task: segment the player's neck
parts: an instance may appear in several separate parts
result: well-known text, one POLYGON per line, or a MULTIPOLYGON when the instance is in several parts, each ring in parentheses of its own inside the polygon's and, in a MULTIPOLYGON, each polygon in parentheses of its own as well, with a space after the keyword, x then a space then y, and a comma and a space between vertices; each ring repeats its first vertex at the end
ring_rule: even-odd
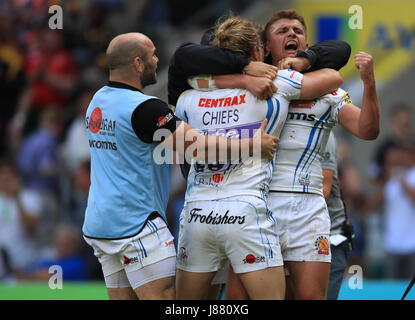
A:
POLYGON ((122 75, 111 73, 109 77, 109 80, 114 82, 118 82, 126 84, 138 89, 142 92, 143 88, 142 84, 140 80, 136 80, 132 77, 127 77, 122 75))

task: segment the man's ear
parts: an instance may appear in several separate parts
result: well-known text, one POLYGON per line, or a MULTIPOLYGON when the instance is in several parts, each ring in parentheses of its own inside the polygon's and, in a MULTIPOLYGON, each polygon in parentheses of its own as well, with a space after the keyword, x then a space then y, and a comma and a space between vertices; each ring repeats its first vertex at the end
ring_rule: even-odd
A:
POLYGON ((140 73, 142 73, 144 70, 144 64, 142 59, 138 57, 137 57, 135 58, 134 59, 133 63, 134 65, 136 70, 140 73))
POLYGON ((309 45, 310 44, 306 43, 306 49, 304 50, 308 50, 309 49, 309 45))
POLYGON ((266 40, 265 45, 265 53, 263 54, 268 55, 270 51, 270 43, 269 45, 270 41, 268 40, 266 40))

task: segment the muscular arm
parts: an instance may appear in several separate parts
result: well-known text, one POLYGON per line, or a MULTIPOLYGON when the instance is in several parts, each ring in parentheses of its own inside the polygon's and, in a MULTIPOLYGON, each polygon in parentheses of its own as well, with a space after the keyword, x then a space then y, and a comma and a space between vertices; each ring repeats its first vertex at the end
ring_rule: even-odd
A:
MULTIPOLYGON (((300 98, 303 99, 313 99, 334 91, 340 87, 343 82, 341 75, 336 71, 332 69, 324 69, 308 73, 303 76, 300 98)), ((217 88, 242 88, 247 90, 257 97, 265 99, 272 95, 277 89, 274 83, 270 80, 266 78, 258 78, 245 75, 234 74, 232 75, 220 75, 212 76, 213 79, 217 88)), ((197 80, 191 80, 197 85, 198 89, 202 83, 197 80)))
POLYGON ((327 201, 330 195, 333 181, 334 171, 332 170, 326 169, 324 169, 322 170, 323 174, 323 192, 325 200, 327 201))
POLYGON ((355 56, 356 66, 360 73, 364 86, 361 109, 352 104, 346 104, 341 108, 338 116, 339 122, 345 129, 357 137, 366 140, 373 140, 377 138, 380 130, 380 107, 377 95, 373 66, 373 60, 370 55, 361 52, 355 56))
POLYGON ((232 52, 228 50, 213 46, 205 45, 201 45, 190 43, 185 43, 176 50, 170 62, 168 73, 168 99, 169 104, 175 105, 180 94, 191 87, 187 84, 187 77, 200 74, 223 74, 242 73, 243 69, 249 64, 250 60, 246 55, 240 53, 232 52))
POLYGON ((272 159, 276 150, 278 138, 265 134, 266 121, 265 119, 253 139, 230 139, 219 136, 207 136, 200 133, 195 129, 183 121, 180 121, 173 113, 166 103, 158 99, 149 99, 138 106, 134 111, 131 118, 131 125, 137 136, 140 140, 146 143, 162 142, 160 148, 167 148, 187 155, 191 158, 196 158, 202 160, 220 162, 226 162, 239 159, 256 153, 264 158, 272 159))
POLYGON ((334 91, 340 87, 343 82, 341 75, 336 71, 332 69, 322 69, 310 73, 304 74, 303 78, 301 91, 300 98, 303 99, 313 99, 334 91))
POLYGON ((265 133, 265 129, 267 124, 267 119, 264 119, 260 127, 255 134, 254 138, 240 139, 232 139, 215 135, 204 135, 200 133, 194 128, 183 121, 172 134, 167 137, 162 143, 162 146, 186 155, 186 159, 189 163, 189 157, 210 162, 218 162, 223 163, 239 159, 257 154, 263 158, 272 159, 276 150, 278 138, 265 133))

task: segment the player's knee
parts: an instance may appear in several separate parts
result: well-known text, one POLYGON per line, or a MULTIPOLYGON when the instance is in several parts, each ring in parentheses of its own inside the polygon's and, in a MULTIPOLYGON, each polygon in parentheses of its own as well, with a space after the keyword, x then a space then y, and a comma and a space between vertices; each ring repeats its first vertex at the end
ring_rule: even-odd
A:
POLYGON ((326 300, 326 290, 319 288, 321 289, 317 289, 303 288, 305 289, 298 290, 295 295, 296 300, 326 300))

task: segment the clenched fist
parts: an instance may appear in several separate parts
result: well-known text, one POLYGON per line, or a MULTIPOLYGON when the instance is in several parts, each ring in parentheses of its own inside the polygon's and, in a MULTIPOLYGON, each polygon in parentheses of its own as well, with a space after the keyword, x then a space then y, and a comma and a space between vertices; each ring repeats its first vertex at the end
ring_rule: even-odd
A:
POLYGON ((355 65, 358 70, 359 70, 360 76, 364 83, 368 83, 376 81, 375 80, 373 62, 373 58, 370 54, 363 52, 359 52, 359 53, 355 55, 354 60, 355 58, 355 65))
POLYGON ((291 69, 295 70, 299 72, 303 72, 307 70, 310 66, 310 63, 308 59, 303 57, 288 57, 283 59, 278 63, 278 67, 280 70, 285 69, 291 69))

